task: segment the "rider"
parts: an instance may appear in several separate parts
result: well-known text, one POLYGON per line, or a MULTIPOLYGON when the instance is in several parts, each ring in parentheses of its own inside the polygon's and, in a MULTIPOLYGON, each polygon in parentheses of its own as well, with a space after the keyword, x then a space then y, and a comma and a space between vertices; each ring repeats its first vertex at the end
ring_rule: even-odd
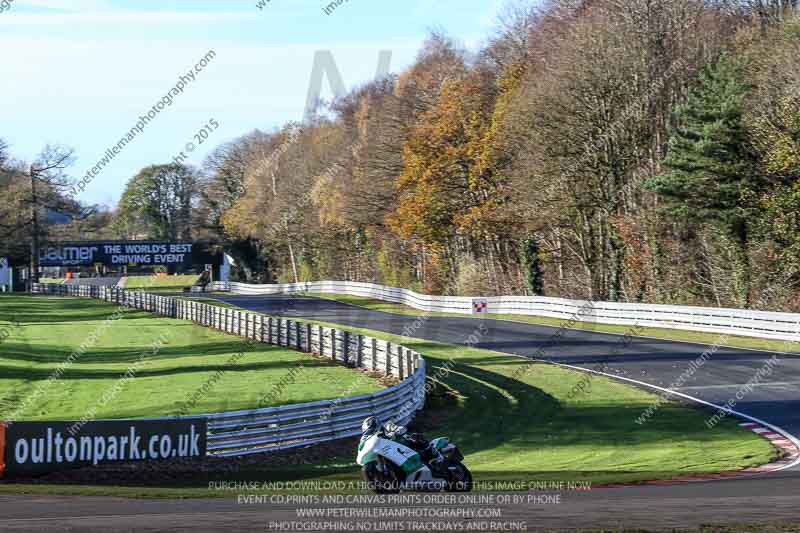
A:
POLYGON ((431 448, 429 442, 419 433, 408 433, 407 428, 389 421, 381 425, 375 417, 367 417, 362 424, 362 442, 369 438, 379 431, 383 431, 387 438, 409 447, 419 453, 423 461, 431 466, 432 470, 439 470, 444 467, 444 459, 440 452, 431 448))
POLYGON ((200 286, 204 291, 211 282, 211 274, 208 270, 204 270, 196 282, 196 285, 200 286))

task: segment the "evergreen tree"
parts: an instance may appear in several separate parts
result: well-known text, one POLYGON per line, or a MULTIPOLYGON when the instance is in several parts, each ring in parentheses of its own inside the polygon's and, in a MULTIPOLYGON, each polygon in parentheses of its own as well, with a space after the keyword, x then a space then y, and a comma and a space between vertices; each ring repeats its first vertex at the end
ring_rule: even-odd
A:
POLYGON ((535 238, 528 238, 522 244, 522 263, 525 269, 526 284, 529 290, 535 295, 540 296, 544 295, 544 273, 542 269, 538 243, 535 238))
POLYGON ((746 306, 749 302, 749 263, 747 254, 748 236, 748 204, 749 192, 758 189, 758 175, 755 155, 749 143, 743 122, 744 102, 751 88, 747 83, 742 60, 724 54, 718 61, 705 67, 700 73, 697 87, 689 94, 687 101, 676 109, 677 126, 670 137, 667 155, 662 163, 668 171, 646 182, 647 187, 661 196, 664 201, 664 211, 678 218, 703 224, 710 223, 721 229, 736 245, 737 267, 742 302, 746 306))

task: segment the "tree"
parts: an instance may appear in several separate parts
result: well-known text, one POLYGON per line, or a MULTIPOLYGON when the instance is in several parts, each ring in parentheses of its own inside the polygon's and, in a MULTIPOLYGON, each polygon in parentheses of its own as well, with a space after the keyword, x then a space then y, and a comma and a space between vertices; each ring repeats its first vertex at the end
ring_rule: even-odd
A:
POLYGON ((27 167, 27 178, 30 183, 30 194, 27 199, 30 215, 31 248, 30 267, 31 283, 39 283, 39 250, 41 241, 45 236, 47 223, 48 211, 63 212, 75 207, 74 202, 68 202, 64 193, 71 183, 65 172, 74 160, 72 149, 61 146, 55 146, 47 145, 32 164, 27 167))
POLYGON ((798 216, 800 205, 800 65, 796 62, 800 51, 800 19, 796 18, 782 26, 770 29, 768 35, 749 50, 750 66, 749 71, 755 88, 748 101, 746 123, 749 135, 758 154, 761 172, 775 185, 764 192, 760 205, 764 210, 760 221, 761 237, 774 245, 774 252, 779 261, 771 261, 776 267, 791 276, 800 275, 800 222, 798 216))
POLYGON ((203 166, 204 175, 199 178, 199 204, 196 212, 198 225, 215 238, 222 238, 223 230, 220 220, 223 213, 233 205, 241 196, 244 191, 244 184, 250 162, 253 140, 260 132, 254 133, 217 147, 206 159, 203 166))
POLYGON ((120 201, 117 231, 121 237, 171 240, 192 238, 193 232, 191 214, 197 195, 197 180, 195 172, 189 167, 179 164, 152 165, 143 169, 129 181, 120 201))
POLYGON ((76 201, 68 196, 66 192, 71 182, 65 171, 73 161, 73 151, 67 147, 47 145, 32 163, 13 160, 7 150, 7 145, 0 140, 0 256, 10 256, 17 262, 28 261, 31 269, 31 277, 34 282, 38 280, 39 256, 41 244, 51 237, 51 224, 55 214, 65 215, 71 219, 79 217, 86 211, 76 201))
POLYGON ((664 200, 663 210, 677 218, 716 225, 736 244, 741 297, 743 305, 749 305, 750 284, 748 250, 748 196, 759 188, 757 161, 747 136, 743 121, 745 99, 751 90, 745 76, 744 65, 740 59, 725 53, 717 61, 704 68, 699 75, 698 85, 690 94, 686 102, 676 109, 678 125, 670 136, 668 153, 663 163, 668 171, 648 181, 647 186, 664 200))
POLYGON ((760 158, 762 171, 777 183, 788 184, 800 178, 800 66, 796 60, 800 50, 800 18, 796 18, 781 27, 772 29, 767 37, 758 42, 748 50, 749 72, 754 88, 752 95, 748 99, 746 125, 749 135, 760 158))
POLYGON ((263 172, 270 162, 269 152, 274 154, 279 135, 264 133, 259 129, 216 148, 206 159, 203 165, 203 172, 198 181, 199 198, 197 207, 194 211, 193 218, 196 230, 195 238, 206 238, 218 242, 236 262, 231 272, 233 280, 271 282, 269 275, 269 252, 258 240, 248 238, 240 239, 225 230, 222 220, 223 215, 239 201, 245 192, 245 183, 256 173, 263 172))
POLYGON ((525 279, 527 287, 534 295, 540 296, 544 296, 544 273, 542 269, 539 247, 536 237, 529 237, 523 241, 521 253, 523 265, 525 269, 525 279))
POLYGON ((766 232, 774 243, 783 268, 794 275, 800 274, 800 181, 796 181, 793 185, 780 188, 768 196, 764 202, 766 232))
POLYGON ((798 7, 798 0, 745 0, 745 6, 755 14, 760 17, 764 24, 770 24, 782 21, 789 17, 793 11, 798 7))
POLYGON ((29 181, 23 173, 12 167, 4 169, 0 174, 0 257, 10 257, 16 265, 29 260, 31 249, 31 219, 27 201, 30 196, 29 181))
POLYGON ((794 62, 798 51, 789 47, 751 83, 762 90, 757 100, 722 83, 704 89, 697 73, 726 47, 752 64, 751 42, 762 41, 766 59, 777 56, 767 37, 778 30, 797 32, 784 17, 787 0, 548 0, 536 3, 524 0, 508 9, 485 47, 473 56, 443 34, 432 33, 410 68, 355 89, 298 129, 289 124, 272 133, 256 132, 217 149, 207 162, 195 219, 202 230, 235 251, 246 276, 265 281, 331 278, 380 282, 437 291, 551 294, 576 298, 692 304, 730 304, 740 299, 727 288, 750 285, 747 272, 753 271, 753 290, 741 289, 742 299, 777 279, 763 259, 790 254, 798 194, 791 186, 800 176, 800 123, 794 62), (782 222, 777 231, 756 233, 747 220, 755 204, 782 222), (749 143, 760 158, 760 168, 747 178, 748 153, 749 143), (696 115, 674 112, 688 97, 696 115), (751 120, 737 118, 746 108, 751 120))
MULTIPOLYGON (((239 239, 258 239, 266 249, 276 252, 271 258, 283 253, 291 271, 289 279, 299 281, 302 273, 302 260, 313 261, 314 244, 320 228, 319 211, 315 207, 312 194, 316 178, 335 170, 337 161, 346 160, 349 153, 341 130, 325 119, 321 119, 318 123, 306 125, 302 128, 287 127, 275 136, 270 148, 264 147, 262 155, 245 181, 245 193, 230 209, 226 210, 221 220, 226 232, 239 239)), ((327 241, 335 247, 338 241, 332 234, 327 241)))
POLYGON ((531 41, 540 47, 531 52, 523 87, 509 116, 509 127, 514 137, 514 202, 529 221, 528 232, 538 234, 549 258, 553 258, 557 275, 551 277, 565 295, 602 300, 624 300, 640 290, 631 286, 626 270, 628 249, 619 232, 620 222, 637 214, 643 202, 640 184, 660 160, 664 133, 671 108, 705 49, 713 49, 716 32, 701 25, 713 21, 697 0, 670 0, 662 3, 645 0, 602 0, 583 2, 561 0, 536 26, 531 41))
POLYGON ((486 136, 492 107, 490 95, 480 87, 480 80, 477 76, 467 80, 452 80, 445 82, 441 97, 437 105, 425 114, 408 139, 404 151, 405 168, 398 181, 400 196, 398 207, 389 219, 390 226, 400 237, 416 242, 429 249, 443 268, 440 274, 452 280, 458 260, 455 252, 460 231, 466 239, 484 234, 486 228, 484 224, 497 202, 493 194, 494 182, 493 168, 479 165, 483 140, 486 136))
POLYGON ((0 137, 0 174, 2 174, 5 169, 7 163, 10 156, 8 151, 9 145, 0 137))

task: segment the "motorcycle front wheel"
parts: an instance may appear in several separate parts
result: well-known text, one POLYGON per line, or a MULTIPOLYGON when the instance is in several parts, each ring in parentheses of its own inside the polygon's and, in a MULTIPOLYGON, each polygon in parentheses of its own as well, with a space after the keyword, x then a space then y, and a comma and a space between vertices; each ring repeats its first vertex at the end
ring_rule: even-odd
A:
POLYGON ((400 482, 394 470, 389 465, 388 472, 382 472, 376 462, 372 462, 362 466, 362 476, 368 487, 377 494, 396 494, 400 492, 400 482))
POLYGON ((450 479, 447 484, 446 487, 447 492, 470 492, 472 489, 472 475, 468 468, 463 463, 459 462, 450 465, 448 469, 450 474, 450 479))

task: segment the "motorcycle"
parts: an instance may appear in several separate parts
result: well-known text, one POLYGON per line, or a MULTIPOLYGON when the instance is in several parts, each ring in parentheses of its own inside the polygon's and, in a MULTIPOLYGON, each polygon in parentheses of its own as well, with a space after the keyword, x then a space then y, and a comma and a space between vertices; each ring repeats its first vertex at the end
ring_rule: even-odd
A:
POLYGON ((362 476, 372 491, 378 494, 394 494, 402 490, 468 492, 472 490, 472 476, 469 470, 462 462, 464 458, 457 446, 446 437, 437 438, 427 442, 419 434, 408 434, 403 427, 389 423, 379 426, 376 431, 363 433, 358 449, 357 462, 362 468, 362 476))

